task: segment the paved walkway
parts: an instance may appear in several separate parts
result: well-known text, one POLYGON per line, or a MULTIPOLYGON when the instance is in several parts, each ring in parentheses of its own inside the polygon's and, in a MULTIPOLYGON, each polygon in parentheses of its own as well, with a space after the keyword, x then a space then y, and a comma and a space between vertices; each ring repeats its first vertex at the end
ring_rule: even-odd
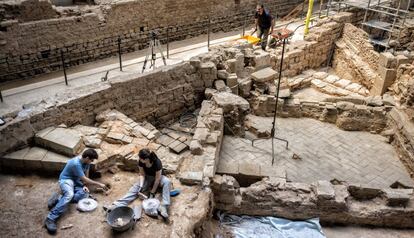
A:
MULTIPOLYGON (((277 171, 284 168, 290 181, 310 183, 319 180, 329 180, 333 179, 377 187, 388 187, 397 180, 410 186, 414 184, 403 164, 398 160, 398 156, 391 145, 385 142, 385 137, 364 132, 349 132, 338 129, 335 125, 325 123, 312 119, 278 119, 276 136, 289 140, 289 147, 287 151, 283 142, 275 140, 276 157, 274 166, 271 165, 271 140, 258 140, 253 148, 250 140, 226 136, 224 140, 220 156, 219 170, 226 165, 239 163, 239 168, 242 163, 254 164, 261 163, 261 169, 273 170, 276 175, 281 173, 277 171), (301 159, 292 159, 293 154, 297 155, 301 159)), ((272 118, 255 117, 254 122, 259 126, 271 129, 272 118)))

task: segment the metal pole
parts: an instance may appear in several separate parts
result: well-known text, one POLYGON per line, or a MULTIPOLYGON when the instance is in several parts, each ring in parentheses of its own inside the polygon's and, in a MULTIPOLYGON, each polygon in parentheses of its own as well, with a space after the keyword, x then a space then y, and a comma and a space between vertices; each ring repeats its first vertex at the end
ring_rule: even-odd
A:
POLYGON ((1 90, 0 91, 0 101, 3 102, 3 98, 1 90))
POLYGON ((210 47, 210 15, 208 18, 208 50, 210 47))
POLYGON ((310 20, 312 16, 312 15, 314 0, 309 0, 309 4, 306 20, 304 34, 307 35, 309 31, 309 26, 310 20))
POLYGON ((245 36, 245 34, 246 20, 247 16, 244 16, 243 25, 242 32, 242 36, 245 36))
POLYGON ((122 65, 121 50, 121 39, 122 38, 118 37, 118 51, 119 59, 120 71, 122 71, 122 65))
MULTIPOLYGON (((272 166, 274 163, 274 158, 275 160, 274 153, 274 147, 273 145, 275 137, 276 118, 278 105, 279 94, 280 88, 280 84, 282 77, 283 64, 284 58, 285 47, 286 41, 286 37, 283 41, 282 52, 280 65, 279 70, 278 84, 276 93, 276 97, 275 110, 273 121, 273 126, 271 130, 272 144, 272 166)), ((288 142, 289 141, 278 138, 278 139, 286 142, 288 148, 288 142)))
POLYGON ((167 26, 167 59, 169 59, 169 26, 167 26))
POLYGON ((63 69, 65 81, 65 84, 68 85, 67 75, 66 72, 66 68, 64 58, 63 50, 61 48, 61 57, 63 69))

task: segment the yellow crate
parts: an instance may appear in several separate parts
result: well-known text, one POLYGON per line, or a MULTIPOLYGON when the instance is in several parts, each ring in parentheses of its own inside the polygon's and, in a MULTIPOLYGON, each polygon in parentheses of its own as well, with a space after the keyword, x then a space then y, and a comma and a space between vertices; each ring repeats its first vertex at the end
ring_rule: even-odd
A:
POLYGON ((261 39, 250 35, 246 35, 244 36, 240 39, 244 39, 248 41, 248 43, 253 44, 255 44, 259 42, 260 40, 261 39))

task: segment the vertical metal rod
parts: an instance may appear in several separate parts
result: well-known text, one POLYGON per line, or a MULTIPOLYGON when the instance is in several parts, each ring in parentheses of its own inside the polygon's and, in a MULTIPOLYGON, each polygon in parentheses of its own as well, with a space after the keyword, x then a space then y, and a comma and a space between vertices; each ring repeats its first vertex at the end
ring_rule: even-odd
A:
POLYGON ((0 101, 3 102, 3 98, 1 90, 0 91, 0 101))
POLYGON ((312 15, 314 0, 309 0, 309 4, 306 20, 305 24, 304 35, 307 35, 309 31, 309 26, 310 20, 312 16, 312 15))
POLYGON ((333 0, 329 0, 327 10, 327 17, 329 17, 329 12, 331 7, 332 1, 333 0))
POLYGON ((167 59, 169 59, 169 26, 167 26, 167 59))
POLYGON ((61 48, 61 57, 63 69, 65 81, 65 84, 68 85, 68 83, 66 71, 66 67, 64 57, 63 51, 61 48))
POLYGON ((275 113, 274 112, 273 125, 271 130, 272 144, 272 166, 274 163, 274 148, 273 144, 275 136, 276 119, 278 104, 279 94, 280 88, 280 84, 282 77, 283 64, 284 58, 285 47, 286 41, 286 37, 283 41, 282 52, 280 65, 279 70, 278 84, 276 94, 275 113))
POLYGON ((118 37, 118 51, 119 59, 120 71, 123 71, 122 67, 122 63, 121 50, 121 39, 119 35, 118 37))
POLYGON ((210 47, 210 22, 211 24, 210 19, 210 15, 208 18, 208 50, 210 47))

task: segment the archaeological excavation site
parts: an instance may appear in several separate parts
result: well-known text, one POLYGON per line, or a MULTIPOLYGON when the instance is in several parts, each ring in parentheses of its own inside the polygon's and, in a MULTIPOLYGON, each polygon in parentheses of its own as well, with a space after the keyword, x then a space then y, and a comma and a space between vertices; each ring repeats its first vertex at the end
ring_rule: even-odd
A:
POLYGON ((413 238, 414 232, 414 1, 408 0, 304 0, 155 0, 1 0, 0 6, 0 184, 0 237, 79 237, 268 238, 413 238))

